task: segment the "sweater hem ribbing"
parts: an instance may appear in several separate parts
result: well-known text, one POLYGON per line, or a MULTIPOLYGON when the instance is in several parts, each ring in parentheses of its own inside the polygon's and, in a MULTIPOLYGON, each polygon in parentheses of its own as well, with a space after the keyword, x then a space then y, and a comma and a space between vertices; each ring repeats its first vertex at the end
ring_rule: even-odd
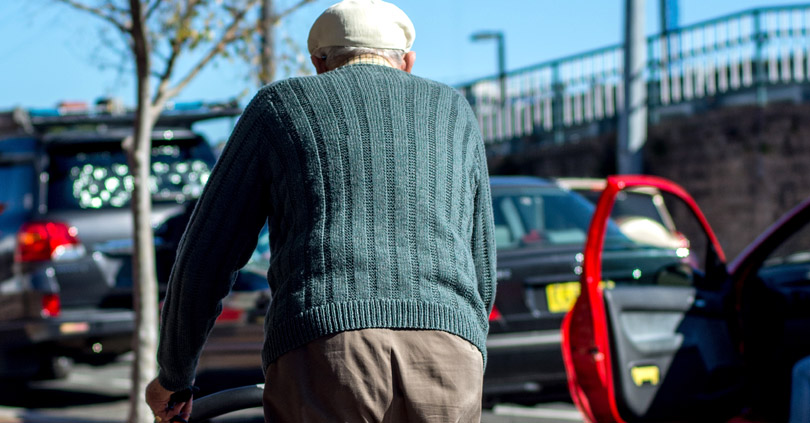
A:
POLYGON ((477 321, 468 316, 478 314, 472 310, 464 310, 441 304, 402 300, 389 300, 381 299, 330 304, 308 310, 289 319, 273 324, 271 328, 269 321, 265 328, 266 335, 262 356, 264 368, 284 354, 318 338, 346 331, 376 328, 415 330, 440 330, 456 335, 468 341, 477 347, 481 353, 485 368, 487 359, 485 342, 489 324, 477 321))

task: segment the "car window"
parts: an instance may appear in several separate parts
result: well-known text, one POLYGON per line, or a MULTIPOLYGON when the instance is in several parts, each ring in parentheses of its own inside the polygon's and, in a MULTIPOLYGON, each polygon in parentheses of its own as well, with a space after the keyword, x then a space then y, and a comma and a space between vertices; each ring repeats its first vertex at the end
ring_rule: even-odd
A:
MULTIPOLYGON (((655 221, 667 227, 668 223, 664 221, 655 203, 656 197, 647 193, 626 191, 622 191, 617 196, 611 215, 614 219, 620 219, 626 217, 644 217, 655 221)), ((601 191, 587 190, 576 190, 595 205, 601 195, 601 191)))
MULTIPOLYGON (((584 243, 593 211, 593 205, 577 194, 562 190, 548 189, 524 188, 520 189, 498 189, 493 192, 493 213, 497 249, 510 249, 530 245, 580 245, 584 243)), ((608 231, 607 238, 612 242, 629 242, 611 222, 608 231)))
POLYGON ((583 189, 575 188, 571 190, 581 195, 592 203, 596 204, 602 192, 601 190, 583 189))
POLYGON ((771 253, 764 262, 761 271, 761 276, 765 276, 769 279, 785 283, 798 281, 810 286, 810 225, 805 224, 802 228, 794 233, 784 242, 771 253), (779 274, 785 277, 774 277, 779 274))
MULTIPOLYGON (((51 209, 96 209, 128 207, 133 187, 133 178, 130 174, 125 153, 120 148, 118 143, 105 143, 84 146, 78 151, 75 146, 52 149, 50 156, 48 204, 51 209)), ((181 202, 199 197, 212 169, 213 156, 209 147, 203 143, 159 144, 152 148, 151 178, 148 185, 154 202, 181 202)))
POLYGON ((664 227, 651 219, 645 217, 627 226, 620 224, 623 233, 636 242, 640 250, 620 260, 606 255, 602 257, 603 277, 618 284, 626 283, 663 286, 720 287, 725 275, 716 273, 714 266, 717 262, 716 255, 708 237, 699 220, 690 207, 677 196, 665 192, 661 195, 679 231, 676 236, 667 231, 664 227))
POLYGON ((644 193, 623 191, 617 198, 612 217, 616 218, 619 216, 639 216, 651 219, 663 225, 666 225, 656 207, 654 200, 654 196, 644 193))
POLYGON ((0 163, 0 205, 0 221, 7 222, 24 220, 26 216, 32 212, 35 206, 35 171, 32 163, 8 163, 4 164, 0 163))

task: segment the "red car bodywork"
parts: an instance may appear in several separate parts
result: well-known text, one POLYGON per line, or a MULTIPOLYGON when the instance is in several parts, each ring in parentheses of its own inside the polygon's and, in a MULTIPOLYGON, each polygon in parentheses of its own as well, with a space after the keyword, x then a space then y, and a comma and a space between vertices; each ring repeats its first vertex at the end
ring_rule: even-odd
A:
MULTIPOLYGON (((810 219, 810 198, 804 201, 780 219, 747 248, 728 266, 718 241, 692 197, 680 186, 662 178, 630 175, 609 177, 590 227, 586 247, 580 295, 571 311, 565 317, 562 328, 562 345, 564 362, 569 380, 569 389, 574 402, 588 421, 596 423, 622 423, 640 420, 651 421, 691 421, 687 418, 670 417, 636 418, 623 418, 621 411, 627 412, 627 391, 617 392, 618 374, 614 363, 627 364, 623 356, 612 357, 613 342, 620 342, 627 329, 610 321, 602 279, 602 253, 605 228, 612 205, 618 193, 623 189, 636 186, 651 186, 679 198, 694 215, 723 270, 724 281, 730 289, 726 292, 731 304, 726 324, 729 331, 745 332, 742 309, 767 300, 757 297, 743 298, 743 284, 759 281, 767 259, 787 240, 801 231, 810 219)), ((785 279, 794 282, 787 297, 791 299, 793 332, 785 332, 788 339, 804 339, 810 331, 806 323, 810 318, 806 305, 810 286, 806 276, 785 279), (795 332, 798 321, 800 332, 795 332)), ((753 384, 763 392, 774 391, 779 404, 765 421, 779 421, 786 419, 787 388, 781 379, 765 377, 766 384, 755 378, 762 374, 747 373, 747 378, 754 374, 753 384)), ((751 364, 751 357, 745 358, 755 346, 759 353, 778 346, 765 343, 759 337, 748 343, 744 334, 732 342, 726 354, 734 355, 738 353, 751 364)), ((753 314, 755 320, 765 321, 765 331, 783 334, 778 320, 768 320, 768 312, 774 309, 772 303, 768 303, 753 314)), ((770 373, 779 373, 778 366, 790 369, 791 361, 782 362, 770 360, 761 361, 762 356, 756 356, 758 369, 764 368, 770 373)), ((807 342, 778 357, 794 358, 810 353, 807 342)), ((739 392, 731 396, 754 411, 739 392)), ((670 393, 677 407, 682 392, 670 393)), ((805 257, 799 267, 804 274, 808 265, 805 257)), ((804 257, 808 254, 805 235, 802 251, 804 257)), ((722 421, 733 417, 725 413, 722 421)), ((631 293, 641 292, 630 286, 631 293)), ((701 342, 715 343, 701 337, 701 342)), ((732 421, 755 421, 742 419, 732 421)))
POLYGON ((573 400, 582 413, 592 422, 607 423, 625 423, 617 410, 613 380, 608 330, 601 285, 601 261, 602 245, 610 210, 618 192, 625 188, 636 186, 652 186, 680 197, 688 204, 700 222, 720 256, 724 260, 722 250, 705 217, 694 200, 683 188, 672 182, 658 177, 638 175, 609 176, 590 227, 585 252, 585 259, 581 293, 572 309, 565 317, 562 328, 563 357, 569 380, 569 389, 573 400))

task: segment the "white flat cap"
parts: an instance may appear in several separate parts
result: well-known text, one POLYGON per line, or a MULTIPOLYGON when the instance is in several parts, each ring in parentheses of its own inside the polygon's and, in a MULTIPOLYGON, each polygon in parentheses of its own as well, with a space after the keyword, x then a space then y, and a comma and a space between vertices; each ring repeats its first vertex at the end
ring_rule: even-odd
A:
POLYGON ((395 5, 381 0, 344 0, 327 8, 315 21, 310 31, 308 39, 308 49, 311 54, 318 48, 338 46, 345 47, 360 47, 403 50, 409 52, 415 37, 415 30, 411 21, 405 13, 395 5))

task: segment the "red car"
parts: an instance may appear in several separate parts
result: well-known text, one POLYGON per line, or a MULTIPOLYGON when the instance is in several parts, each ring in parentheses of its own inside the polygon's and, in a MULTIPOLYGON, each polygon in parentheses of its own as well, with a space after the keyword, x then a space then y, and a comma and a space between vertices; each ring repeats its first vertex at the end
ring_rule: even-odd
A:
POLYGON ((789 408, 791 367, 799 359, 810 354, 810 224, 810 199, 800 204, 765 232, 735 260, 727 266, 724 253, 701 211, 687 192, 669 180, 645 176, 610 176, 592 221, 586 245, 580 296, 562 324, 563 354, 572 399, 588 421, 602 423, 728 421, 786 422, 789 408), (656 188, 667 195, 667 205, 689 242, 671 263, 632 280, 604 280, 602 273, 603 239, 614 200, 622 190, 644 186, 656 188))

